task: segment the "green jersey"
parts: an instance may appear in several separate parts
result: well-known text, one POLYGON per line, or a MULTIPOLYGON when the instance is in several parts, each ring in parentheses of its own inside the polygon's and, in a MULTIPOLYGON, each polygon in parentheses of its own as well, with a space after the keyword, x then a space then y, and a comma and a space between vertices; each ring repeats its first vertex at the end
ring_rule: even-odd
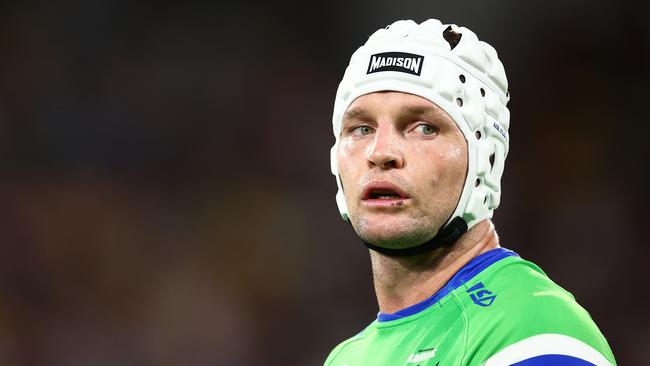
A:
POLYGON ((520 366, 553 365, 558 366, 615 365, 615 359, 604 337, 587 312, 575 300, 573 296, 550 280, 538 266, 522 259, 515 253, 502 247, 477 256, 467 264, 438 292, 424 301, 392 314, 379 313, 377 319, 359 334, 337 346, 325 361, 325 366, 492 366, 515 365, 520 366))

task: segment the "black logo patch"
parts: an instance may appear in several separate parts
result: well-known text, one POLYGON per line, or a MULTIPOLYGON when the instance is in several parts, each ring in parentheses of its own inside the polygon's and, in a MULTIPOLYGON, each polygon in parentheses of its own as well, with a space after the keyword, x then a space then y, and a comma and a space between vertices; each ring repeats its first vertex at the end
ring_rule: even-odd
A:
POLYGON ((424 57, 419 55, 401 52, 387 52, 371 55, 367 73, 367 74, 384 71, 396 71, 410 74, 420 76, 424 57))

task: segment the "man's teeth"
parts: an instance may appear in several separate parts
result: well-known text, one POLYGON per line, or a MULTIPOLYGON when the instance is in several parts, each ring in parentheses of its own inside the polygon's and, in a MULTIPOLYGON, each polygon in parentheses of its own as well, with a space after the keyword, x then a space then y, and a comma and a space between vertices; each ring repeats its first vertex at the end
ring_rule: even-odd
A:
POLYGON ((399 195, 385 194, 381 194, 377 195, 374 195, 374 198, 377 199, 396 199, 400 198, 399 195))

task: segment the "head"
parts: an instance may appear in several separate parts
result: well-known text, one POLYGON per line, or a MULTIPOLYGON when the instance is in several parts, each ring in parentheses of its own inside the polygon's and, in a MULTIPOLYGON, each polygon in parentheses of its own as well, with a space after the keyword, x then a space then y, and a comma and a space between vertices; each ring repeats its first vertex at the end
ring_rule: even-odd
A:
POLYGON ((469 29, 443 24, 436 20, 429 20, 419 25, 412 21, 399 21, 374 33, 365 44, 354 53, 337 92, 333 120, 336 142, 332 149, 332 170, 339 186, 337 201, 342 217, 351 222, 358 235, 377 249, 387 248, 397 252, 415 248, 437 237, 452 224, 463 223, 463 230, 491 217, 500 200, 500 180, 508 147, 509 112, 505 106, 509 98, 505 73, 494 49, 480 40, 469 29))

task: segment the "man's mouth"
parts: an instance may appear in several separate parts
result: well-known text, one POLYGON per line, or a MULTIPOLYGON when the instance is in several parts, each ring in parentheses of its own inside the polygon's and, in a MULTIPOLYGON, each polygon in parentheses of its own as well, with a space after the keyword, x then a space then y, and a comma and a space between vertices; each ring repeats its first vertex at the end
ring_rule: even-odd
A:
POLYGON ((378 190, 370 193, 370 195, 369 199, 391 199, 402 198, 400 195, 390 190, 378 190))
POLYGON ((402 206, 411 197, 399 187, 389 182, 371 182, 364 188, 361 199, 363 204, 371 206, 380 207, 402 206))

